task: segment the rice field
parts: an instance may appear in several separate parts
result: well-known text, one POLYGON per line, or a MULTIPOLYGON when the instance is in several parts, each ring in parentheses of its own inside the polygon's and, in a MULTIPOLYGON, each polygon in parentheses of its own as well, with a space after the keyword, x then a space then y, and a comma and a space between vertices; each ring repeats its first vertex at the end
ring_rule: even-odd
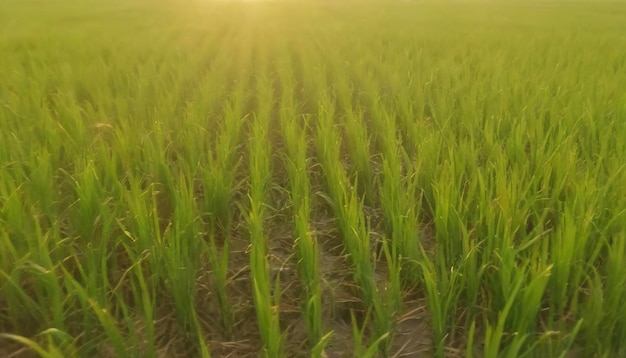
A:
POLYGON ((0 0, 0 357, 560 357, 626 357, 626 6, 618 2, 495 2, 481 1, 425 2, 99 1, 0 0))

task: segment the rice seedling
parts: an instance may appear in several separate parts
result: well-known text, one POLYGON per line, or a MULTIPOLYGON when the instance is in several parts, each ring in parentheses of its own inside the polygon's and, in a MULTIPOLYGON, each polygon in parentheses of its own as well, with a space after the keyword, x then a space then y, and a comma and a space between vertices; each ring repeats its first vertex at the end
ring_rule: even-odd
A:
POLYGON ((270 86, 268 86, 266 78, 258 78, 259 98, 260 106, 258 114, 253 119, 250 130, 251 135, 250 156, 250 189, 249 193, 250 207, 247 217, 250 240, 250 267, 251 281, 258 324, 263 344, 263 355, 270 357, 281 356, 283 351, 283 339, 280 326, 278 309, 280 297, 279 277, 272 283, 268 259, 268 251, 267 238, 264 232, 264 222, 266 218, 267 200, 267 195, 271 182, 271 152, 267 144, 269 139, 268 134, 269 117, 274 95, 270 86))
MULTIPOLYGON (((328 336, 324 331, 322 320, 322 303, 319 268, 319 249, 314 232, 310 226, 310 213, 311 209, 310 184, 308 177, 309 166, 307 158, 308 141, 305 130, 308 122, 306 117, 302 117, 302 125, 297 121, 296 108, 293 95, 294 80, 289 72, 282 72, 280 76, 283 92, 281 102, 280 121, 286 149, 285 164, 289 178, 290 197, 293 205, 294 231, 294 246, 296 247, 299 266, 299 274, 304 290, 302 301, 302 315, 306 322, 308 342, 312 355, 316 357, 321 356, 328 336)), ((290 68, 285 65, 280 68, 290 68)))

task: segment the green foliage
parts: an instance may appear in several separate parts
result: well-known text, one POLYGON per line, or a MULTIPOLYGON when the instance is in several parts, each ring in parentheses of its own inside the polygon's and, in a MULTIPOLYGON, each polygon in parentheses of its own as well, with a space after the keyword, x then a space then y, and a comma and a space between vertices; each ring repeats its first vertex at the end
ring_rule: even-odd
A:
POLYGON ((425 339, 433 356, 564 357, 573 352, 590 357, 626 356, 626 96, 626 10, 618 4, 578 2, 574 4, 369 2, 357 5, 318 2, 78 1, 35 2, 0 0, 0 350, 24 347, 44 357, 121 356, 234 356, 256 350, 268 357, 307 355, 324 358, 332 350, 361 357, 399 355, 401 326, 407 315, 428 325, 425 339), (279 250, 296 275, 277 275, 272 265, 279 250), (349 305, 334 299, 334 292, 350 286, 349 305), (425 302, 423 309, 407 311, 410 302, 425 302), (335 262, 344 269, 339 279, 332 277, 335 262), (307 344, 299 346, 293 337, 306 337, 307 344), (235 341, 249 351, 237 351, 235 341))

